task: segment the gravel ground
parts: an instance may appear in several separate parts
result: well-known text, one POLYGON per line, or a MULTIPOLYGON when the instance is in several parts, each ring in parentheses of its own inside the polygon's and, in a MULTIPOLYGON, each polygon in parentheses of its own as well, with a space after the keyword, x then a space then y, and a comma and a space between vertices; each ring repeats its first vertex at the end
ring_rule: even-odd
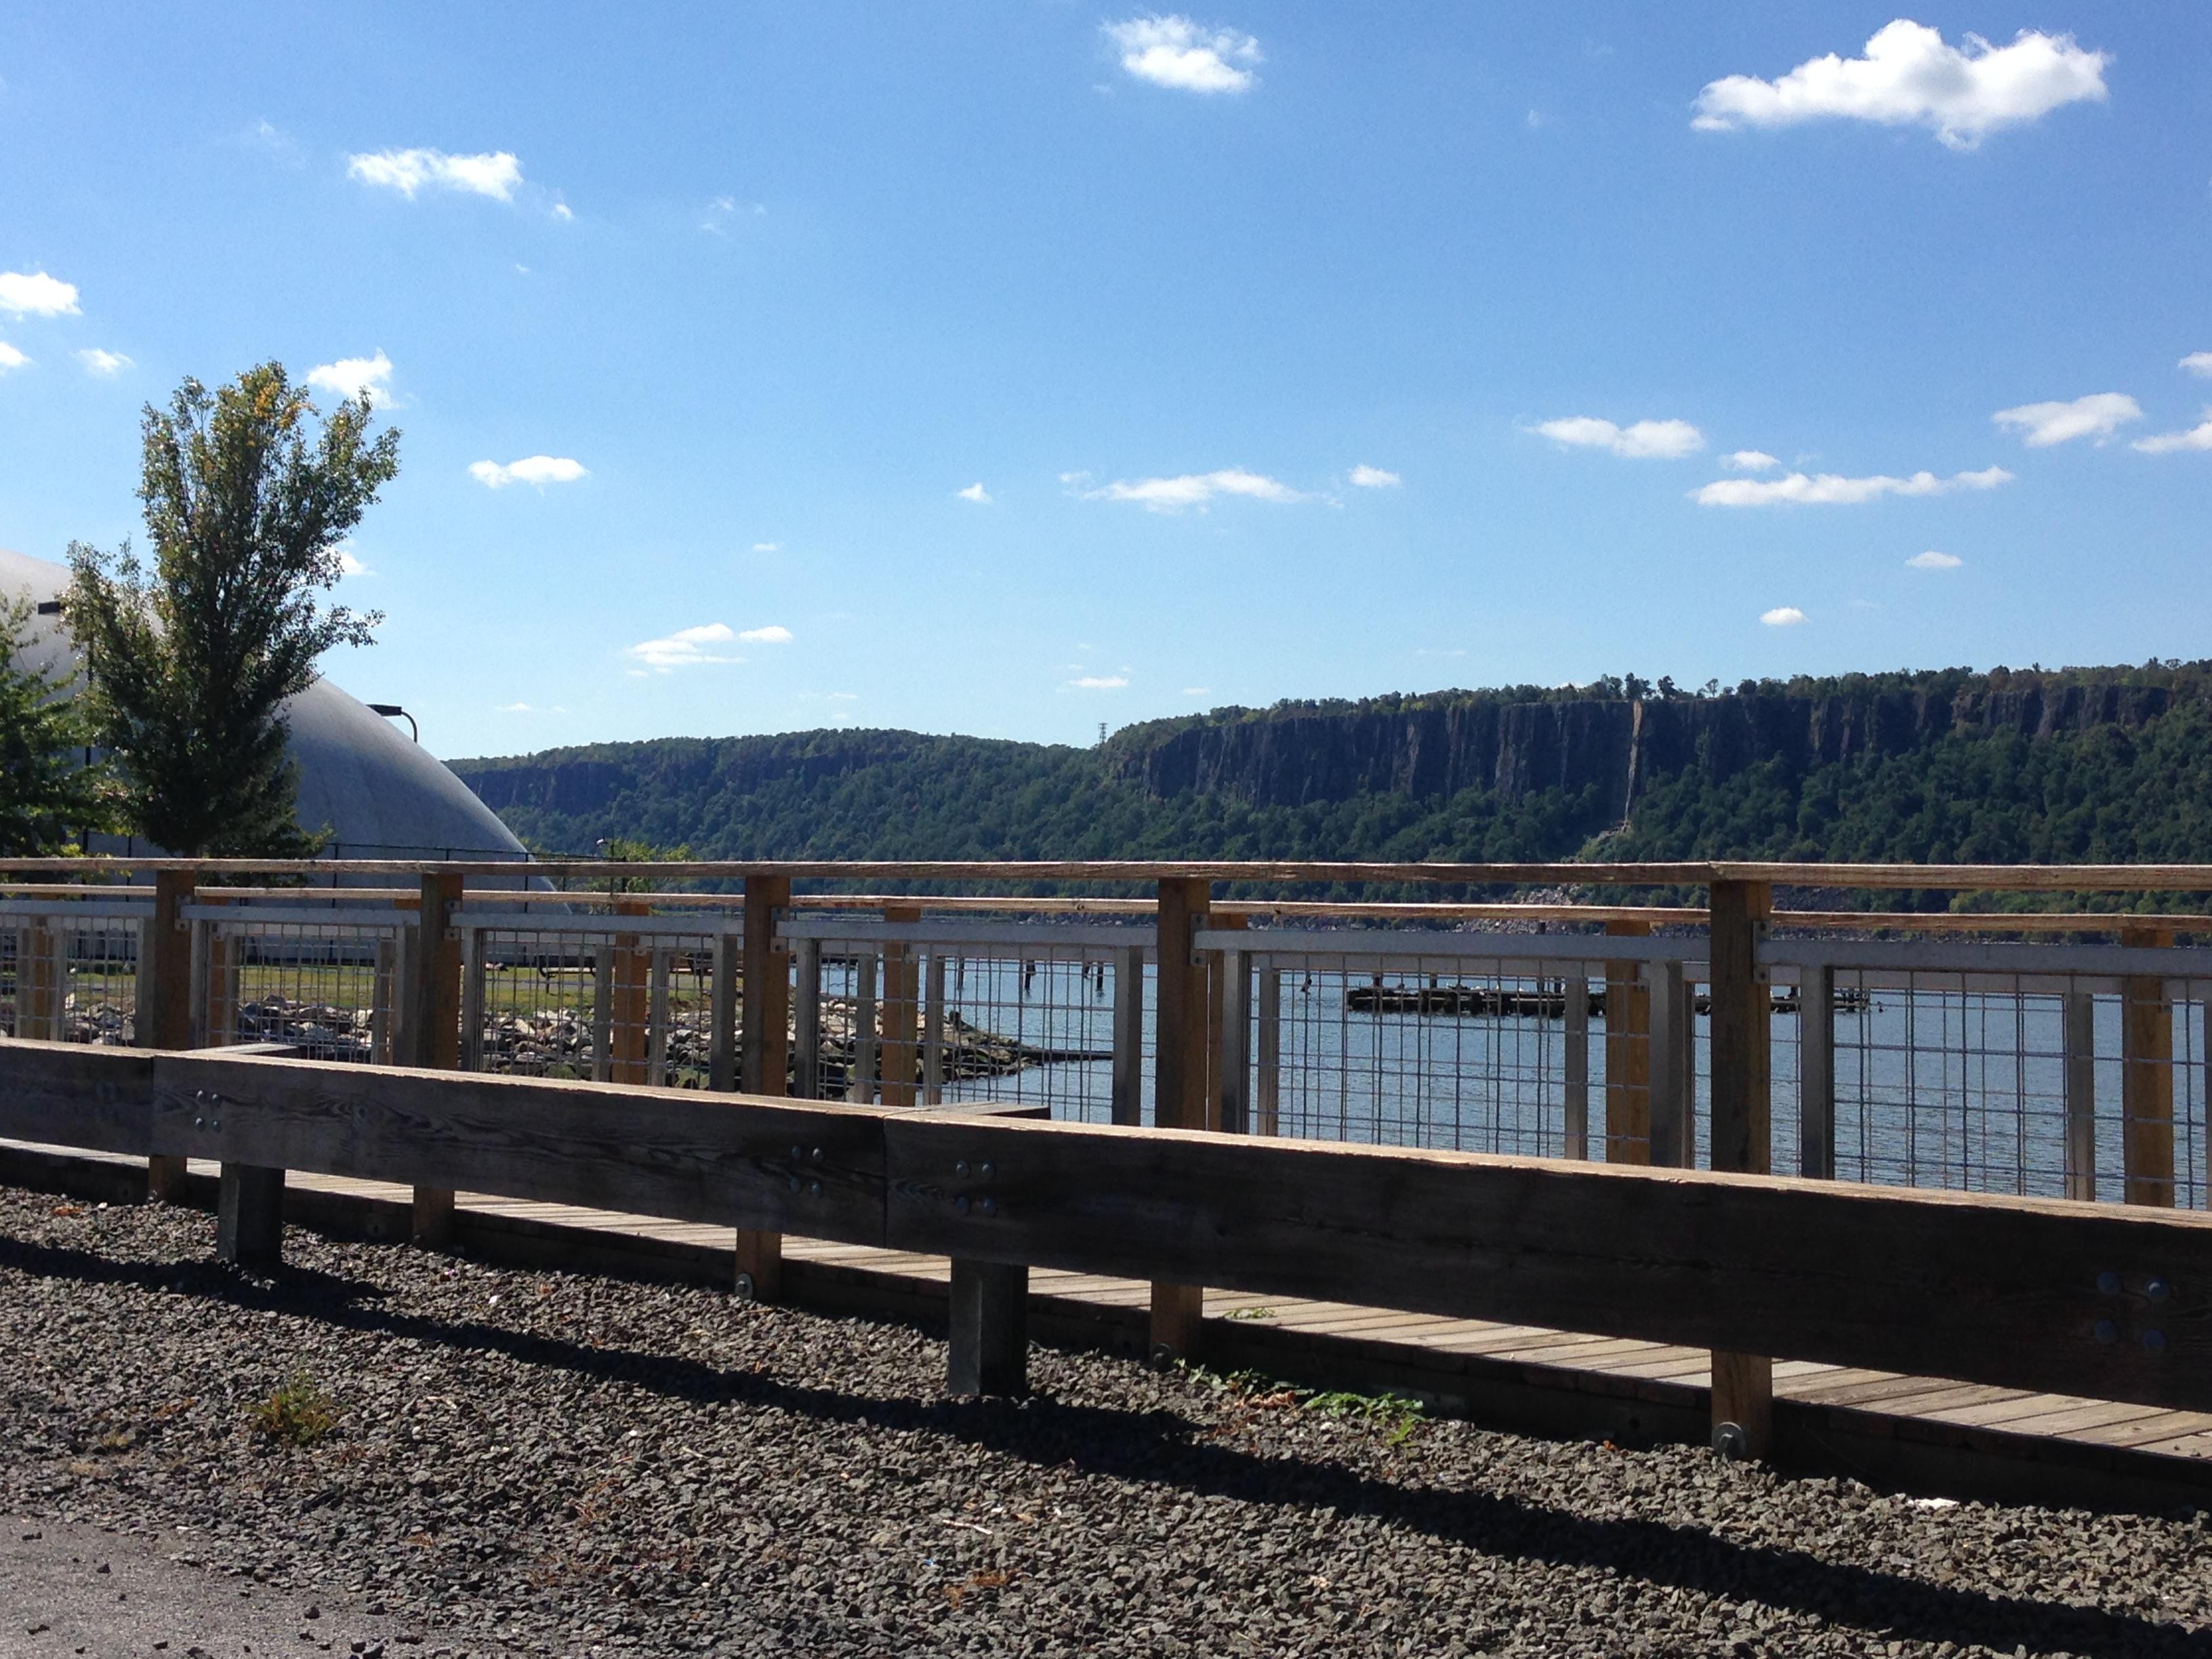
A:
MULTIPOLYGON (((1090 1356, 1037 1351, 1027 1402, 942 1400, 943 1345, 905 1328, 745 1306, 708 1291, 483 1267, 462 1260, 289 1234, 287 1268, 269 1279, 214 1265, 211 1218, 165 1208, 100 1208, 0 1188, 0 1510, 27 1531, 43 1522, 158 1536, 169 1560, 298 1620, 288 1651, 348 1650, 348 1617, 391 1632, 392 1655, 665 1653, 1394 1654, 2212 1654, 2212 1542, 2202 1515, 2159 1519, 1890 1498, 1841 1480, 1786 1480, 1692 1450, 1547 1443, 1090 1356), (289 1445, 252 1425, 252 1408, 299 1377, 328 1394, 337 1424, 313 1444, 289 1445)), ((0 1653, 68 1653, 60 1616, 0 1632, 0 1653)), ((204 1651, 233 1654, 253 1637, 234 1631, 204 1651)))

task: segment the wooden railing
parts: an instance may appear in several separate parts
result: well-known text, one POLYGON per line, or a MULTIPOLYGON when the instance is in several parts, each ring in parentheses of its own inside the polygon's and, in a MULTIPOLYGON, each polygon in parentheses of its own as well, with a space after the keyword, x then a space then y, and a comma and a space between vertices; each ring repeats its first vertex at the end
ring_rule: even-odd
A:
POLYGON ((1152 1340, 1171 1354, 1195 1349, 1201 1284, 1518 1321, 1712 1348, 1715 1417, 1756 1449, 1766 1443, 1772 1356, 1832 1360, 2164 1404, 2212 1405, 2185 1356, 2212 1342, 2203 1219, 1772 1180, 1776 989, 1796 987, 1798 1173, 1834 1174, 1838 976, 2055 987, 2066 999, 2067 1194, 2097 1197, 2095 994, 2117 998, 2124 1195, 2144 1211, 2175 1202, 2178 1006, 2212 1008, 2212 973, 2173 944, 2193 918, 1774 912, 1773 886, 2147 893, 2212 891, 2212 866, 2075 867, 1148 863, 559 863, 531 872, 573 881, 738 881, 737 894, 527 893, 465 884, 518 875, 513 863, 26 860, 1 908, 18 912, 17 1036, 58 1036, 70 915, 136 929, 136 1040, 160 1051, 234 1041, 240 941, 255 928, 338 929, 366 940, 385 1023, 370 1048, 400 1069, 9 1046, 0 1061, 0 1134, 148 1156, 155 1192, 173 1189, 189 1155, 236 1167, 239 1214, 266 1212, 267 1170, 309 1170, 410 1183, 418 1242, 445 1241, 459 1189, 730 1224, 746 1285, 775 1295, 784 1231, 952 1255, 958 1376, 1004 1382, 1020 1302, 1009 1273, 1037 1265, 1131 1274, 1153 1282, 1152 1340), (1415 961, 1423 944, 1519 965, 1560 1008, 1563 1152, 1656 1170, 1261 1140, 1279 1125, 1270 960, 1415 961), (944 953, 1017 912, 1038 919, 1007 950, 1066 948, 1084 917, 1106 931, 1079 950, 1115 967, 1113 1129, 930 1115, 944 953), (480 1061, 488 931, 589 933, 601 1085, 429 1074, 480 1061), (1214 899, 1213 884, 1414 883, 1706 889, 1705 907, 1214 899), (823 950, 861 953, 869 1062, 850 1105, 768 1103, 817 1074, 823 950), (667 1073, 650 1028, 668 1000, 665 945, 701 939, 713 1037, 704 1081, 739 1101, 649 1087, 667 1073), (1144 897, 1057 899, 793 893, 794 880, 1146 883, 1144 897), (2119 931, 2118 945, 1972 944, 1971 929, 2030 935, 2119 931), (1579 933, 1406 934, 1449 924, 1521 923, 1579 933), (1700 1117, 1694 1011, 1700 983, 1710 1035, 1700 1117), (1779 936, 1879 930, 1936 936, 1916 943, 1779 936), (213 884, 252 875, 349 887, 213 884), (184 1122, 185 1094, 228 1103, 184 1122), (1606 1014, 1602 1044, 1590 1042, 1591 998, 1606 1014), (1135 1069, 1149 1038, 1149 1113, 1135 1069), (86 886, 126 875, 151 887, 86 886))

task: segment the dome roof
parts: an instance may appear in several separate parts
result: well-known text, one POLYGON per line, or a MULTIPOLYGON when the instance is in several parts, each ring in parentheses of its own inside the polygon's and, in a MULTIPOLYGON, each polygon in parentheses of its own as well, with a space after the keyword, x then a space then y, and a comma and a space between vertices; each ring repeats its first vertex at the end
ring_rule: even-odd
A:
MULTIPOLYGON (((287 750, 298 768, 298 819, 310 832, 329 825, 335 835, 325 853, 332 857, 411 859, 525 858, 522 844, 459 779, 425 750, 326 678, 318 680, 285 706, 291 732, 287 750)), ((0 596, 27 594, 36 604, 58 598, 70 574, 60 565, 0 549, 0 596)), ((59 677, 72 672, 70 655, 57 616, 34 617, 25 634, 20 660, 59 677)), ((149 852, 142 843, 127 850, 149 852)))

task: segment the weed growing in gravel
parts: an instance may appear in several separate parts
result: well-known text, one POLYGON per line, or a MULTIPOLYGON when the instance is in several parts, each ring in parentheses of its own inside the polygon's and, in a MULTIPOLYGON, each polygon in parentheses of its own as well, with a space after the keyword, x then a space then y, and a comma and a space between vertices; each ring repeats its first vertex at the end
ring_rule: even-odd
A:
POLYGON ((1278 1310, 1265 1305, 1232 1309, 1223 1316, 1231 1321, 1259 1322, 1271 1320, 1278 1316, 1278 1310))
POLYGON ((1223 1373, 1186 1363, 1180 1368, 1192 1380, 1233 1395, 1246 1407, 1305 1410, 1322 1416, 1360 1421, 1383 1431, 1388 1445, 1399 1446, 1411 1438, 1425 1418, 1426 1407, 1417 1398, 1388 1390, 1371 1395, 1346 1391, 1310 1391, 1248 1370, 1223 1373))
POLYGON ((311 1446, 326 1437, 338 1421, 338 1411, 328 1394, 303 1371, 298 1372, 269 1397, 250 1407, 247 1419, 253 1427, 270 1438, 294 1448, 311 1446))

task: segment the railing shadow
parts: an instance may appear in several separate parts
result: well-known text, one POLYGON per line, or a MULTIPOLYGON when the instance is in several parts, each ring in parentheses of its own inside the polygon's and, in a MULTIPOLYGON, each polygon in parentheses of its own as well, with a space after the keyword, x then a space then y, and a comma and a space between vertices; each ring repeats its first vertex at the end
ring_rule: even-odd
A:
POLYGON ((77 1248, 0 1237, 0 1268, 35 1277, 187 1294, 240 1309, 289 1314, 337 1328, 398 1338, 637 1387, 682 1401, 755 1405, 830 1422, 939 1435, 1032 1464, 1167 1486, 1196 1494, 1356 1515, 1490 1555, 1610 1571, 1699 1595, 1760 1602, 1898 1640, 2103 1656, 2207 1656, 2212 1636, 2100 1608, 1942 1586, 1872 1568, 1823 1560, 1802 1550, 1747 1543, 1662 1522, 1594 1518, 1519 1499, 1396 1483, 1335 1462, 1266 1458, 1204 1439, 1203 1427, 1170 1411, 1120 1411, 1036 1398, 1025 1401, 867 1397, 635 1349, 612 1349, 477 1322, 443 1321, 390 1310, 381 1285, 291 1265, 260 1277, 213 1262, 124 1262, 77 1248))

